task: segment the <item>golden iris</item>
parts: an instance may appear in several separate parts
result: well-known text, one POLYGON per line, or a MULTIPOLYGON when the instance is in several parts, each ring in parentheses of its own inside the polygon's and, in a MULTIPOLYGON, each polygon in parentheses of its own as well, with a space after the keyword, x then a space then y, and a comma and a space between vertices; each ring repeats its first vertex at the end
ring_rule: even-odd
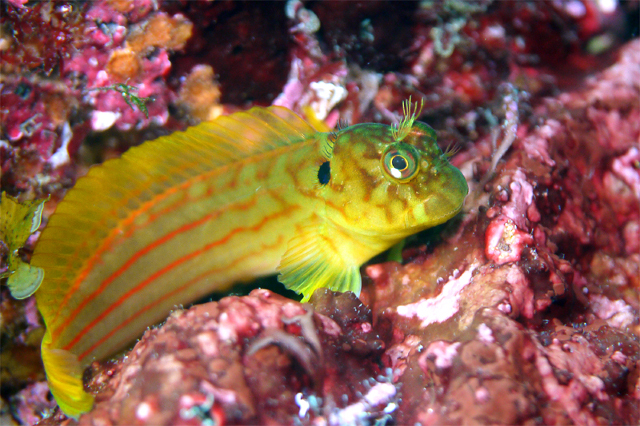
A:
POLYGON ((407 182, 416 176, 419 172, 418 157, 419 155, 413 146, 403 143, 397 143, 388 147, 385 151, 382 157, 382 167, 386 174, 393 179, 399 182, 407 182))

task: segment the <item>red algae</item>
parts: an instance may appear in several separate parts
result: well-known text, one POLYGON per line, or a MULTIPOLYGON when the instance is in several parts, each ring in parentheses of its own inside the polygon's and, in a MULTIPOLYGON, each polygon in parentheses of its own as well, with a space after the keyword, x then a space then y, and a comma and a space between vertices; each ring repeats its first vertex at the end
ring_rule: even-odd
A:
POLYGON ((3 43, 1 69, 3 73, 17 73, 29 71, 34 71, 49 75, 63 65, 65 61, 81 43, 82 33, 84 6, 53 2, 39 2, 26 8, 23 2, 2 2, 0 17, 0 25, 5 26, 2 36, 3 43))

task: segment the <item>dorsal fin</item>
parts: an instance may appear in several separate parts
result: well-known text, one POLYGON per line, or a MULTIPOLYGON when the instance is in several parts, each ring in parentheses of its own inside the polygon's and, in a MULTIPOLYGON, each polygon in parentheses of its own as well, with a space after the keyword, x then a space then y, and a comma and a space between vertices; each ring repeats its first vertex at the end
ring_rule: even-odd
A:
POLYGON ((166 162, 168 156, 179 156, 192 153, 197 155, 193 157, 185 156, 186 161, 192 160, 205 161, 212 168, 298 142, 317 131, 294 113, 286 108, 274 106, 267 108, 255 107, 246 112, 240 112, 227 116, 222 116, 213 121, 205 122, 189 128, 183 132, 177 132, 146 143, 140 148, 134 148, 122 155, 122 159, 161 163, 166 162), (153 148, 154 157, 148 156, 153 148))

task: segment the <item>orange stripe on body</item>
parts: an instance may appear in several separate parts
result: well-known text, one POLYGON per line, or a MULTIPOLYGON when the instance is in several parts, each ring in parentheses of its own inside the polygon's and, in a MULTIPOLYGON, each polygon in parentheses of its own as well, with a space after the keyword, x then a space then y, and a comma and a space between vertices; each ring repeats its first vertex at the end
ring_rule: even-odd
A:
MULTIPOLYGON (((81 271, 75 279, 71 288, 64 298, 56 315, 50 323, 54 325, 72 296, 77 292, 82 283, 93 269, 95 265, 100 259, 102 254, 110 248, 112 241, 116 238, 121 237, 120 230, 124 227, 130 226, 138 216, 145 213, 159 202, 179 191, 184 191, 194 184, 210 178, 210 176, 220 173, 220 168, 216 168, 208 172, 193 177, 177 186, 169 187, 163 192, 155 196, 150 200, 143 204, 139 209, 132 212, 130 216, 122 221, 122 225, 113 229, 88 261, 86 265, 81 271)), ((136 191, 132 191, 129 198, 125 199, 121 202, 114 205, 114 209, 125 206, 129 199, 137 197, 139 194, 148 189, 148 186, 143 186, 136 191)), ((261 157, 243 159, 245 167, 248 164, 257 162, 261 157)), ((225 190, 232 189, 235 185, 236 176, 227 186, 225 190)), ((145 225, 149 224, 159 216, 153 215, 145 225)), ((176 169, 179 171, 186 168, 186 166, 176 169)), ((164 210, 171 211, 171 205, 164 210)), ((178 199, 174 205, 181 204, 178 199)), ((89 239, 95 230, 88 235, 89 239)), ((201 198, 207 198, 206 195, 201 198)), ((99 220, 97 224, 102 223, 99 220)), ((97 225, 95 229, 99 228, 97 225)))
POLYGON ((83 359, 108 340, 119 331, 127 326, 136 319, 161 303, 197 283, 204 278, 226 268, 234 266, 243 260, 265 250, 272 249, 283 243, 283 238, 282 234, 274 244, 261 246, 259 250, 237 258, 231 264, 227 265, 223 268, 214 268, 204 272, 183 285, 164 295, 152 303, 145 306, 134 314, 126 319, 116 327, 79 355, 79 360, 83 359))
MULTIPOLYGON (((63 349, 68 350, 72 347, 97 324, 117 308, 130 297, 143 289, 157 278, 161 276, 187 261, 195 257, 227 242, 237 233, 249 230, 253 232, 257 231, 270 221, 280 216, 285 216, 289 214, 289 211, 285 210, 264 217, 259 223, 251 227, 244 227, 236 228, 224 237, 182 257, 172 262, 168 265, 152 274, 135 287, 131 289, 123 295, 96 318, 88 324, 75 336, 73 340, 64 346, 63 349)), ((60 329, 64 328, 72 320, 68 318, 60 329)), ((295 208, 299 208, 299 206, 291 206, 295 208)))
MULTIPOLYGON (((223 209, 205 216, 194 222, 188 223, 177 229, 154 241, 137 252, 130 258, 123 265, 104 280, 100 284, 91 294, 84 298, 80 304, 74 310, 56 330, 52 331, 52 339, 57 338, 63 329, 76 318, 79 313, 92 301, 102 293, 105 289, 110 284, 132 266, 136 261, 156 248, 169 241, 175 237, 194 228, 218 217, 228 209, 223 209)), ((254 205, 258 201, 255 197, 248 202, 237 208, 248 208, 254 205)))
MULTIPOLYGON (((115 227, 103 241, 101 245, 87 262, 86 266, 82 269, 74 281, 72 286, 65 296, 57 313, 51 323, 54 324, 68 303, 70 299, 78 290, 83 282, 99 260, 104 252, 108 250, 112 241, 121 234, 119 234, 121 227, 115 227)), ((166 191, 156 196, 151 200, 147 202, 138 210, 133 212, 129 218, 125 219, 124 224, 133 222, 139 215, 144 213, 155 205, 155 203, 163 199, 176 192, 180 188, 176 187, 171 187, 166 191)), ((89 234, 87 240, 100 228, 96 226, 89 234)), ((124 201, 115 205, 114 210, 125 205, 124 201)), ((139 190, 139 194, 146 188, 139 190)), ((97 225, 101 224, 101 221, 97 221, 97 225)))

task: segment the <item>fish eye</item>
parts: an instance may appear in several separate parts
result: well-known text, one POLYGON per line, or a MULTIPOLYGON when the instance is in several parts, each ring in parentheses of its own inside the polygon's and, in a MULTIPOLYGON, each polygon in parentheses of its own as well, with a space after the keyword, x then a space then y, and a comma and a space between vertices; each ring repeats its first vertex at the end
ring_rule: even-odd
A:
POLYGON ((397 144, 394 144, 388 147, 383 154, 382 159, 382 167, 386 174, 393 179, 400 182, 406 182, 414 178, 419 173, 418 158, 418 153, 412 146, 404 143, 397 144))

